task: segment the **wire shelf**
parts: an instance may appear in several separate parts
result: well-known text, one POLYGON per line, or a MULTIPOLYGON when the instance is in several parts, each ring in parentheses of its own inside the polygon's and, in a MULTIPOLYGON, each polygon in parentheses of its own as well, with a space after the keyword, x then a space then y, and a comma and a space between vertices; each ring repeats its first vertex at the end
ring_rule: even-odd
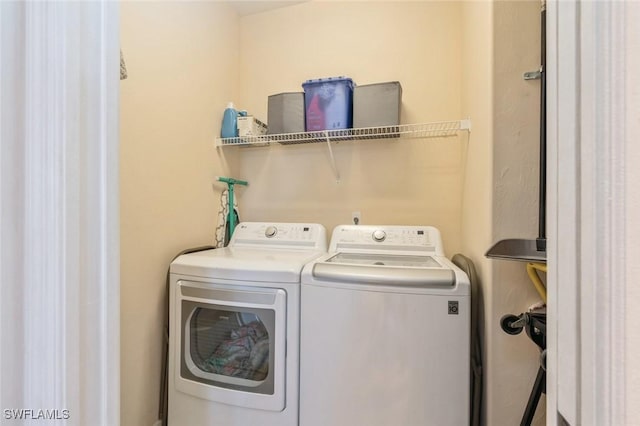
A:
POLYGON ((296 144, 336 142, 350 140, 363 140, 397 138, 425 138, 448 137, 456 135, 461 130, 471 131, 470 120, 463 120, 417 124, 411 124, 388 126, 309 132, 278 134, 229 138, 216 138, 216 147, 235 146, 267 146, 272 144, 291 145, 296 144))

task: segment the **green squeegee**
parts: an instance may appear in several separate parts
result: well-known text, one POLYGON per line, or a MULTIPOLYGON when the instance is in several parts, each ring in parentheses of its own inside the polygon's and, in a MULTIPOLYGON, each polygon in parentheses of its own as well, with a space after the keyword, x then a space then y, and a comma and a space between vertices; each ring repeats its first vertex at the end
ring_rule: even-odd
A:
POLYGON ((249 182, 232 178, 218 176, 216 180, 227 184, 228 188, 228 211, 227 222, 229 225, 229 241, 232 236, 236 226, 236 219, 234 211, 234 185, 240 185, 247 186, 249 182))

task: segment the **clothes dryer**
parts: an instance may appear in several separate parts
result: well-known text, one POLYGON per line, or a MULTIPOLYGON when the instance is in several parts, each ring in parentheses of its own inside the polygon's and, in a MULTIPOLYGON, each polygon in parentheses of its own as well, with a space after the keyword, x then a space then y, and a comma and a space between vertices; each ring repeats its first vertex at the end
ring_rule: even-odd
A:
POLYGON ((168 421, 170 426, 239 426, 250 425, 273 426, 297 426, 299 416, 299 322, 300 274, 304 265, 326 252, 326 231, 321 225, 285 223, 241 223, 236 229, 228 247, 184 255, 177 258, 170 266, 170 320, 168 421))
POLYGON ((301 324, 301 387, 300 426, 347 426, 356 425, 379 426, 397 425, 412 426, 456 426, 469 424, 470 398, 470 287, 467 275, 445 257, 439 230, 428 226, 339 226, 334 230, 328 254, 308 264, 302 273, 301 324))

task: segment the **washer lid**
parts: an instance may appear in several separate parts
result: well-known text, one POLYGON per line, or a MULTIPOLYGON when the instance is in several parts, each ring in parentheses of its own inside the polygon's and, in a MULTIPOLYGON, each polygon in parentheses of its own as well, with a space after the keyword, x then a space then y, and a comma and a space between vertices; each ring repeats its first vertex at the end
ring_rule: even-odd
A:
POLYGON ((225 247, 225 248, 210 250, 183 255, 172 262, 170 272, 176 274, 218 279, 225 279, 239 281, 285 283, 299 283, 301 271, 304 265, 322 255, 323 251, 300 251, 269 248, 271 249, 237 248, 225 247))
POLYGON ((391 266, 402 267, 435 267, 440 268, 441 266, 433 257, 429 256, 407 255, 377 254, 371 253, 367 254, 359 253, 338 253, 327 259, 326 262, 333 263, 359 265, 391 266))
POLYGON ((346 284, 382 285, 398 287, 447 288, 455 287, 456 282, 456 275, 452 269, 440 267, 419 267, 393 266, 357 263, 317 262, 312 266, 312 275, 315 279, 346 284))

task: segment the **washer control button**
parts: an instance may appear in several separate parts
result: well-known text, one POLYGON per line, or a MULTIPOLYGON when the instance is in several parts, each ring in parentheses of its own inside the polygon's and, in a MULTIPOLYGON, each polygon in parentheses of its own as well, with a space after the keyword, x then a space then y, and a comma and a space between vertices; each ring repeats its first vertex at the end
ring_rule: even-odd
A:
POLYGON ((386 237, 386 233, 382 230, 377 230, 372 233, 372 237, 374 241, 380 242, 384 241, 386 237))
POLYGON ((268 238, 274 237, 277 233, 277 228, 274 226, 268 226, 265 231, 265 236, 268 238))

